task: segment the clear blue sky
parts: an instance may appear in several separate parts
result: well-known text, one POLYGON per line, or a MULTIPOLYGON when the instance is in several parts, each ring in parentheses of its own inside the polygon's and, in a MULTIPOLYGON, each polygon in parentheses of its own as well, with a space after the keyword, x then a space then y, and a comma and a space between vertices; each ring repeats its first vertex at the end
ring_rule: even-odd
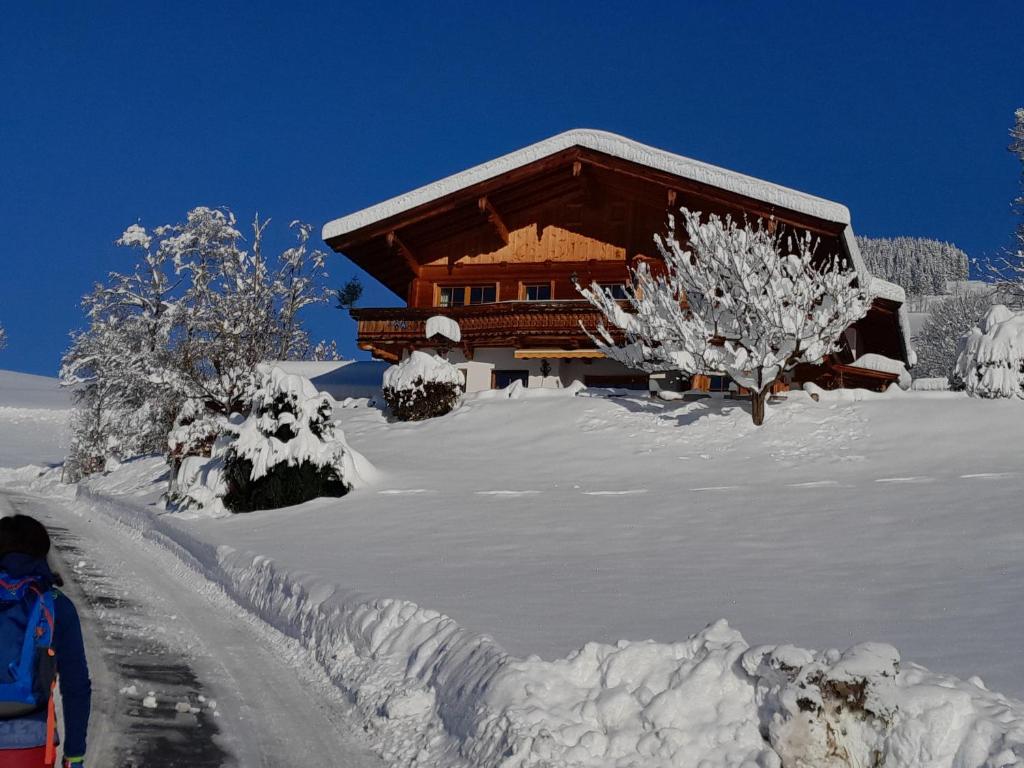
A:
MULTIPOLYGON (((54 374, 71 328, 82 324, 79 297, 110 269, 126 267, 125 255, 111 244, 127 224, 176 222, 194 204, 230 206, 244 221, 256 211, 274 218, 279 235, 292 218, 321 223, 570 127, 595 127, 843 202, 860 234, 930 236, 954 242, 976 257, 997 252, 1009 243, 1020 168, 1006 149, 1014 108, 1024 105, 1024 10, 1019 3, 570 3, 265 4, 253 2, 16 3, 5 8, 0 30, 0 319, 11 337, 0 368, 54 374)), ((354 353, 354 327, 344 313, 324 307, 311 315, 312 331, 354 353)), ((368 279, 363 305, 394 304, 395 298, 368 279)), ((330 262, 338 284, 355 271, 341 256, 330 262)))

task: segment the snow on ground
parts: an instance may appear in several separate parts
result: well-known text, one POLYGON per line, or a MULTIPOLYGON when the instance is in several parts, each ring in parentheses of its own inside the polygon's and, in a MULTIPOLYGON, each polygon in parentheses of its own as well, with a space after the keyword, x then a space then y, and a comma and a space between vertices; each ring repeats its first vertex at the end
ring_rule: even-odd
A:
POLYGON ((290 510, 197 523, 203 538, 273 556, 279 562, 348 588, 412 600, 495 637, 512 653, 557 658, 592 640, 680 639, 723 616, 757 642, 792 642, 820 649, 870 639, 890 641, 920 664, 965 676, 975 674, 1016 695, 1024 695, 1024 669, 1009 638, 1021 635, 1024 620, 1017 608, 1024 586, 1022 497, 1024 472, 1015 453, 1006 449, 1024 434, 1024 410, 1015 403, 978 403, 955 393, 915 393, 889 399, 814 404, 800 394, 772 411, 771 423, 759 431, 744 408, 728 401, 665 404, 634 397, 609 399, 588 397, 469 402, 449 417, 421 424, 390 424, 374 409, 341 410, 346 436, 384 475, 377 487, 341 501, 321 501, 290 510))
POLYGON ((67 445, 66 425, 71 405, 70 394, 59 386, 58 379, 34 375, 0 370, 0 468, 17 467, 30 464, 45 465, 63 461, 67 445))
MULTIPOLYGON (((788 693, 821 678, 848 668, 837 653, 811 654, 781 643, 825 650, 871 640, 896 645, 903 657, 894 693, 883 674, 875 682, 899 711, 886 742, 858 741, 881 750, 887 766, 1024 766, 1024 705, 985 690, 1024 695, 1024 673, 1017 650, 1024 623, 1018 606, 1024 583, 1021 467, 1013 447, 1024 433, 1024 409, 1015 401, 983 402, 948 392, 871 393, 792 393, 758 430, 744 407, 731 401, 665 402, 553 390, 530 398, 471 398, 449 416, 423 423, 391 425, 376 408, 341 408, 336 412, 350 442, 381 471, 374 487, 290 509, 211 519, 183 519, 142 505, 157 498, 162 467, 155 461, 135 461, 81 489, 81 503, 169 536, 246 607, 310 646, 335 682, 352 692, 384 757, 392 764, 473 765, 776 765, 776 754, 794 754, 827 730, 788 693), (931 675, 916 664, 967 680, 931 675)), ((870 731, 857 716, 839 721, 844 730, 870 731)))

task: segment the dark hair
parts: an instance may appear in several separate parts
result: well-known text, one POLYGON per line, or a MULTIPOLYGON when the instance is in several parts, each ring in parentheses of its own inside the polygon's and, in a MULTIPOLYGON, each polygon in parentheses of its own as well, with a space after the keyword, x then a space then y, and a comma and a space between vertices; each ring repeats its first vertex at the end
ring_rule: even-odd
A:
POLYGON ((0 518, 0 555, 11 553, 22 553, 41 559, 45 559, 50 551, 51 544, 49 535, 44 525, 32 517, 20 514, 0 518))

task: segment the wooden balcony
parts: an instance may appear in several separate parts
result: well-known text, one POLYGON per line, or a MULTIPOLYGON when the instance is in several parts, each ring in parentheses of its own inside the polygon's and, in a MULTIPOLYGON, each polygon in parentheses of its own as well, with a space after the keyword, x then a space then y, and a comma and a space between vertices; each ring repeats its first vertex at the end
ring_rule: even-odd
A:
POLYGON ((470 354, 475 347, 550 348, 563 349, 594 348, 580 326, 581 322, 590 331, 595 331, 602 314, 584 300, 541 302, 514 301, 458 307, 396 308, 357 308, 350 313, 357 322, 357 342, 359 347, 387 360, 399 359, 403 350, 432 345, 425 336, 426 320, 432 316, 441 315, 455 319, 460 324, 462 340, 459 346, 470 354))

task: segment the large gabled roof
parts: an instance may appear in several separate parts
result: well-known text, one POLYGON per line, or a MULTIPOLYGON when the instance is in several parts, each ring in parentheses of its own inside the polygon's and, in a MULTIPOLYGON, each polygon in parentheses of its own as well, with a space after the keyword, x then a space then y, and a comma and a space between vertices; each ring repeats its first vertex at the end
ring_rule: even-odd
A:
POLYGON ((574 147, 581 147, 773 205, 835 223, 846 225, 850 223, 849 210, 841 204, 646 145, 613 133, 590 129, 574 129, 562 133, 330 222, 323 226, 322 235, 324 240, 340 237, 390 218, 574 147))

